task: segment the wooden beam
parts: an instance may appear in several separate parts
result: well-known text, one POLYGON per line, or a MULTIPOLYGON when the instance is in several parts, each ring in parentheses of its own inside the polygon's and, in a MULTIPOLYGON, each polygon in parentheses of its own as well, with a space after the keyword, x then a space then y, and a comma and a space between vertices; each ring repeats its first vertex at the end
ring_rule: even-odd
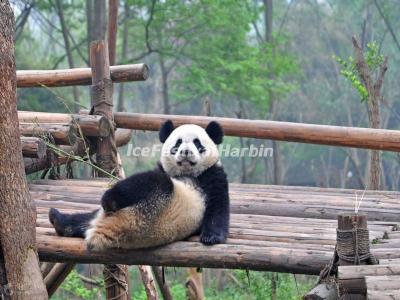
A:
POLYGON ((115 132, 116 147, 121 147, 126 145, 131 141, 132 135, 132 130, 128 129, 118 128, 115 132))
MULTIPOLYGON (((25 173, 26 175, 50 168, 54 166, 58 166, 66 163, 71 159, 68 157, 54 157, 53 162, 47 155, 41 158, 24 158, 25 173)), ((85 150, 84 145, 82 140, 80 140, 72 146, 59 145, 58 148, 72 155, 82 156, 85 154, 85 150)))
MULTIPOLYGON (((80 85, 90 85, 91 83, 92 72, 90 68, 75 68, 71 69, 49 70, 23 70, 17 71, 17 88, 40 87, 44 86, 49 87, 56 87, 80 85)), ((111 81, 116 82, 143 81, 147 79, 149 74, 149 70, 146 64, 131 64, 127 65, 112 66, 110 69, 111 73, 111 81)))
POLYGON ((338 273, 338 279, 339 285, 341 290, 349 291, 353 293, 358 292, 365 294, 367 292, 366 288, 365 277, 368 276, 379 276, 400 275, 400 264, 387 264, 385 265, 370 265, 348 266, 339 266, 338 273))
POLYGON ((39 125, 43 123, 50 124, 63 124, 72 124, 86 136, 94 136, 107 137, 110 133, 111 129, 111 125, 109 121, 103 116, 94 115, 74 114, 56 113, 38 112, 22 111, 18 111, 18 118, 20 123, 30 123, 39 125))
POLYGON ((237 268, 248 268, 254 270, 265 270, 281 272, 289 272, 309 274, 317 274, 322 267, 324 262, 328 262, 332 253, 320 251, 310 251, 276 248, 265 248, 246 246, 225 245, 225 244, 208 247, 196 242, 179 242, 155 249, 150 249, 131 251, 114 250, 106 252, 90 252, 86 250, 86 245, 83 239, 43 236, 37 236, 40 260, 45 261, 109 264, 152 265, 186 267, 237 268))
MULTIPOLYGON (((83 239, 41 235, 37 235, 39 254, 41 261, 107 264, 150 265, 184 267, 222 268, 235 269, 248 269, 252 270, 295 273, 303 274, 318 275, 320 271, 332 258, 332 251, 327 251, 296 249, 290 249, 290 243, 285 247, 265 247, 244 245, 222 244, 209 247, 197 242, 178 242, 154 249, 134 250, 121 250, 117 249, 104 252, 91 252, 86 249, 86 245, 83 239)), ((387 249, 383 251, 373 251, 377 258, 386 258, 395 256, 397 249, 387 249)))
POLYGON ((209 122, 213 120, 219 122, 223 127, 225 134, 229 136, 249 137, 263 139, 267 139, 314 144, 372 149, 400 152, 400 132, 393 130, 362 128, 311 124, 273 121, 251 120, 216 117, 150 114, 115 112, 114 119, 117 127, 122 128, 157 131, 163 122, 169 119, 173 121, 176 126, 190 123, 206 127, 209 122))
POLYGON ((46 153, 47 146, 46 145, 42 139, 35 137, 21 137, 22 151, 24 157, 35 158, 43 159, 45 157, 46 153))
POLYGON ((42 138, 50 134, 54 140, 56 144, 68 145, 72 145, 76 142, 77 138, 77 131, 76 127, 70 124, 64 123, 59 124, 53 123, 19 123, 20 134, 24 136, 33 137, 38 137, 42 138))

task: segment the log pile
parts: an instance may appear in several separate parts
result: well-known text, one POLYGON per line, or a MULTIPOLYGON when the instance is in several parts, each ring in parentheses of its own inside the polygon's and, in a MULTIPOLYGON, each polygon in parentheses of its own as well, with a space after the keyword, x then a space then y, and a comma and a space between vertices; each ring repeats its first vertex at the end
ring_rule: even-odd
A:
MULTIPOLYGON (((19 111, 18 113, 21 138, 26 174, 29 174, 55 166, 63 164, 70 160, 70 157, 60 154, 65 152, 71 155, 78 156, 84 156, 91 145, 86 138, 95 137, 107 137, 111 134, 112 127, 108 119, 103 116, 83 114, 75 114, 53 113, 37 112, 19 111), (48 146, 49 143, 57 147, 60 151, 51 150, 48 146)), ((125 146, 131 139, 131 130, 127 129, 117 129, 115 135, 117 147, 125 146)))
MULTIPOLYGON (((54 230, 48 220, 47 212, 52 206, 66 212, 90 211, 98 207, 101 195, 108 187, 108 180, 91 181, 81 180, 38 180, 29 186, 31 194, 36 203, 38 216, 37 223, 37 233, 39 252, 42 261, 63 262, 141 264, 176 266, 229 268, 245 268, 260 270, 309 274, 318 274, 323 267, 331 259, 336 241, 336 229, 337 221, 333 218, 322 219, 319 212, 327 202, 332 204, 342 198, 342 206, 354 207, 354 190, 321 189, 300 187, 287 188, 287 192, 282 192, 283 187, 232 184, 230 188, 232 207, 230 235, 226 244, 209 247, 201 245, 197 236, 193 237, 188 240, 151 250, 135 251, 115 251, 104 253, 90 253, 86 251, 84 240, 78 239, 56 237, 54 230), (315 212, 311 218, 308 212, 301 215, 297 212, 286 216, 269 215, 268 210, 272 202, 279 202, 306 205, 305 195, 310 195, 309 199, 315 212), (250 214, 246 208, 256 202, 259 210, 250 214)), ((398 221, 369 221, 370 239, 374 255, 381 259, 400 258, 400 246, 397 239, 385 239, 388 232, 392 232, 399 225, 398 221)), ((391 214, 385 207, 390 204, 400 210, 400 204, 392 202, 400 193, 395 192, 367 191, 363 200, 377 203, 376 213, 386 219, 391 219, 391 214)))

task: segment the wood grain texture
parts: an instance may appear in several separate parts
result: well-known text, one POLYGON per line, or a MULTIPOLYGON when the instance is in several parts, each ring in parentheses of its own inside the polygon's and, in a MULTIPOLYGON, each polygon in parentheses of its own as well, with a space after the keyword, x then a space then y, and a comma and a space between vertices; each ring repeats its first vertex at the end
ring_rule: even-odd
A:
POLYGON ((78 132, 82 131, 85 136, 94 136, 107 137, 110 133, 111 129, 111 125, 106 118, 102 116, 88 115, 73 114, 57 113, 37 112, 23 111, 18 111, 18 118, 20 123, 27 123, 34 124, 39 126, 44 123, 47 124, 71 124, 76 127, 78 132))
POLYGON ((115 122, 118 128, 137 129, 155 131, 159 130, 162 123, 169 119, 173 121, 175 126, 190 123, 205 127, 212 120, 217 121, 221 124, 226 135, 233 136, 247 137, 305 143, 373 149, 392 151, 400 152, 400 132, 393 130, 363 128, 297 123, 272 121, 239 119, 216 117, 147 114, 117 112, 114 115, 115 122))
POLYGON ((21 137, 22 151, 24 157, 37 158, 41 159, 45 157, 46 153, 47 147, 43 140, 39 138, 33 137, 21 137))
MULTIPOLYGON (((115 263, 199 267, 234 268, 247 268, 257 270, 318 274, 323 266, 331 259, 336 239, 337 216, 322 219, 319 210, 323 209, 327 202, 332 206, 344 205, 349 210, 354 209, 354 190, 295 187, 282 187, 245 184, 230 184, 232 210, 230 234, 226 244, 209 247, 199 244, 199 237, 195 236, 185 241, 150 250, 136 251, 115 251, 104 253, 88 253, 83 240, 59 238, 55 236, 55 232, 48 220, 47 214, 50 207, 56 207, 65 212, 89 211, 97 208, 102 194, 108 187, 109 181, 105 179, 97 180, 37 180, 29 186, 32 198, 36 201, 38 217, 37 228, 41 256, 44 260, 55 261, 94 263, 115 263), (297 212, 292 216, 276 216, 277 211, 270 211, 271 204, 282 202, 281 213, 291 206, 301 205, 306 206, 308 201, 312 201, 316 213, 309 217, 299 217, 297 212), (246 207, 253 205, 257 203, 259 209, 254 213, 247 213, 246 207)), ((392 259, 400 258, 400 245, 397 239, 384 239, 387 232, 395 232, 400 223, 398 219, 389 221, 368 221, 370 233, 371 248, 374 255, 381 259, 392 259)), ((400 209, 398 201, 399 192, 366 191, 364 201, 375 213, 387 218, 386 205, 392 205, 391 209, 400 209), (378 202, 377 208, 372 207, 378 202)))
MULTIPOLYGON (((36 250, 35 227, 36 215, 34 203, 30 197, 23 167, 23 160, 17 111, 15 62, 14 49, 14 17, 9 1, 0 1, 0 110, 1 114, 0 121, 0 235, 1 239, 0 256, 0 280, 1 284, 7 283, 12 292, 12 299, 47 299, 47 293, 42 279, 36 250)), ((4 296, 1 291, 0 298, 4 296)))
MULTIPOLYGON (((92 72, 90 68, 75 68, 71 69, 49 70, 21 70, 17 71, 17 84, 18 88, 36 87, 40 87, 44 86, 49 87, 56 87, 80 85, 91 85, 92 79, 92 72)), ((124 65, 112 66, 110 69, 112 82, 118 82, 143 81, 147 79, 149 74, 149 70, 146 64, 130 64, 128 65, 124 65)))

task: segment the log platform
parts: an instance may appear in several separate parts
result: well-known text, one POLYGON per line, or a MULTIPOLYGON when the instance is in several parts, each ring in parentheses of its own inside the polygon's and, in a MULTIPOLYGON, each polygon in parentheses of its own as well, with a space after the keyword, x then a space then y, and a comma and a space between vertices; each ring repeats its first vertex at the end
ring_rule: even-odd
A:
MULTIPOLYGON (((66 212, 91 211, 98 207, 101 195, 108 187, 108 180, 38 180, 30 184, 30 192, 36 203, 38 216, 37 223, 37 239, 40 261, 85 263, 177 266, 188 267, 243 268, 247 269, 317 275, 324 266, 331 259, 336 241, 337 213, 354 212, 355 190, 300 187, 235 184, 230 184, 231 206, 231 226, 229 239, 226 244, 208 247, 201 244, 195 235, 188 240, 152 249, 127 251, 117 250, 110 252, 87 252, 83 239, 57 237, 47 217, 48 211, 52 206, 66 212)), ((372 253, 378 258, 390 264, 400 258, 400 235, 397 231, 400 226, 400 192, 378 191, 366 191, 359 213, 368 215, 372 253)))
POLYGON ((396 299, 400 299, 400 259, 382 259, 379 265, 343 266, 339 267, 339 285, 341 290, 345 292, 358 292, 366 295, 367 299, 375 300, 396 299))

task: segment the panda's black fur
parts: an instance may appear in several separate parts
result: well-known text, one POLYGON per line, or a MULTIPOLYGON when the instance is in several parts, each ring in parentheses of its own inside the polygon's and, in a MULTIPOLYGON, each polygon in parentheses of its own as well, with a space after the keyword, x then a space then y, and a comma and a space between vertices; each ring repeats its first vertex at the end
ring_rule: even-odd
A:
MULTIPOLYGON (((210 245, 224 242, 228 236, 229 226, 229 201, 227 176, 217 156, 216 161, 203 161, 212 164, 203 169, 191 162, 188 171, 180 171, 179 163, 171 168, 170 162, 164 163, 168 170, 162 166, 162 162, 153 170, 135 174, 119 182, 105 192, 101 200, 101 209, 90 213, 74 214, 70 215, 62 213, 55 209, 50 210, 49 217, 58 234, 62 236, 79 237, 87 239, 89 249, 100 250, 113 247, 132 248, 142 248, 160 245, 184 238, 196 233, 200 235, 200 241, 205 244, 210 245), (204 201, 204 210, 201 214, 201 219, 190 224, 191 212, 186 210, 187 216, 173 216, 174 210, 168 211, 170 206, 177 202, 174 189, 180 190, 182 195, 186 195, 186 189, 190 195, 194 195, 195 201, 204 201), (170 220, 180 219, 185 219, 183 229, 171 227, 171 224, 163 224, 164 220, 170 220), (119 232, 119 226, 126 228, 123 233, 119 232), (94 234, 100 235, 102 238, 93 238, 94 234), (192 165, 198 172, 191 172, 192 165), (140 232, 135 233, 133 229, 137 228, 140 232), (135 234, 139 237, 135 240, 135 234), (162 215, 167 211, 166 216, 162 215)), ((204 131, 215 145, 209 144, 210 148, 222 142, 223 134, 221 126, 215 122, 211 122, 204 131)), ((160 142, 165 143, 175 129, 172 121, 166 121, 159 131, 160 142)), ((205 146, 198 139, 194 143, 201 157, 202 150, 205 146)), ((185 125, 190 129, 201 130, 193 125, 185 125)), ((191 199, 183 199, 190 202, 191 199)))

